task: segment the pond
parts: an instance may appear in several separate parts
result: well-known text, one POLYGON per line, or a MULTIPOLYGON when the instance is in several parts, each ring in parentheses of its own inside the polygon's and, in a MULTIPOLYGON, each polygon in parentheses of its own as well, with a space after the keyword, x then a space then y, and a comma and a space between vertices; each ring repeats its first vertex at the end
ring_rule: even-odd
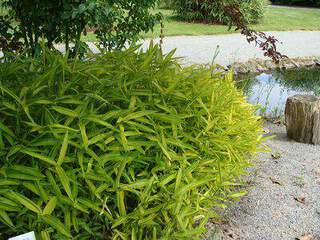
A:
POLYGON ((247 97, 248 101, 259 106, 259 114, 268 117, 278 117, 283 115, 287 98, 296 94, 310 94, 320 96, 320 68, 313 68, 311 69, 305 69, 277 71, 255 75, 245 75, 238 77, 237 81, 238 87, 242 89, 247 97))

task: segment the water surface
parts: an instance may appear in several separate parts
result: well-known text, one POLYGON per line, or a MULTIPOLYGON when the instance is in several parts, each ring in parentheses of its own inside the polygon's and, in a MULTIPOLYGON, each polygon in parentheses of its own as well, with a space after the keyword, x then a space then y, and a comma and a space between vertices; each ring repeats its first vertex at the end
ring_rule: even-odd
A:
POLYGON ((259 114, 270 117, 275 117, 283 115, 287 98, 297 94, 308 94, 320 96, 320 68, 316 68, 312 69, 302 69, 296 70, 276 71, 268 73, 264 73, 257 75, 247 75, 239 78, 238 86, 242 89, 248 98, 248 101, 256 105, 260 106, 259 114))

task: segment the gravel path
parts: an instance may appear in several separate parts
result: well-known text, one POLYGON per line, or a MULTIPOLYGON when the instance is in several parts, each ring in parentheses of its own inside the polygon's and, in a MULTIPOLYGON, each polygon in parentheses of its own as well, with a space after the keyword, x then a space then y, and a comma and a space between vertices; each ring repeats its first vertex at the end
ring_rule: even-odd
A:
MULTIPOLYGON (((166 37, 164 40, 163 49, 165 53, 169 52, 176 49, 176 57, 183 57, 182 63, 187 65, 192 64, 204 64, 211 63, 217 51, 218 53, 214 62, 221 65, 226 66, 236 62, 246 62, 251 59, 255 58, 266 59, 263 55, 263 52, 253 44, 248 44, 244 36, 240 34, 227 34, 223 35, 197 36, 184 36, 166 37)), ((275 36, 280 42, 278 47, 280 52, 290 57, 303 57, 320 56, 320 31, 291 31, 289 32, 265 32, 269 35, 275 36)), ((88 45, 94 53, 95 53, 100 51, 93 45, 95 44, 89 42, 88 45)), ((147 48, 151 40, 146 40, 142 42, 143 48, 147 48)), ((59 44, 55 47, 63 52, 64 48, 64 44, 59 44)), ((158 43, 160 39, 155 39, 154 42, 158 43)), ((0 57, 2 56, 2 52, 0 52, 0 57)))
MULTIPOLYGON (((188 64, 199 63, 208 63, 212 61, 215 51, 219 45, 219 53, 215 60, 216 63, 226 66, 236 61, 245 62, 253 58, 264 58, 262 51, 252 44, 248 44, 244 36, 237 34, 228 34, 226 35, 200 36, 186 36, 168 37, 164 39, 164 44, 163 48, 166 53, 176 48, 176 56, 185 57, 184 63, 188 64)), ((293 31, 291 32, 266 32, 269 34, 276 36, 278 40, 282 42, 279 46, 280 52, 289 56, 290 57, 297 57, 320 56, 320 31, 293 31)), ((148 40, 143 44, 148 46, 148 40)))
MULTIPOLYGON (((185 36, 165 37, 163 45, 163 49, 166 54, 176 48, 176 57, 183 57, 182 63, 187 65, 192 64, 204 64, 211 63, 218 49, 218 54, 215 59, 215 63, 225 66, 229 65, 235 62, 246 62, 249 60, 254 58, 267 59, 261 50, 253 44, 248 44, 244 36, 237 34, 212 35, 208 36, 185 36)), ((269 35, 275 36, 280 42, 278 47, 280 52, 290 57, 303 57, 320 56, 320 31, 291 31, 289 32, 265 32, 269 35)), ((88 43, 91 49, 95 53, 100 51, 93 45, 93 43, 88 43)), ((141 41, 144 49, 148 47, 150 40, 141 41)), ((60 44, 55 47, 63 52, 64 46, 60 44)), ((154 42, 159 44, 159 39, 155 39, 154 42)))
POLYGON ((273 150, 268 153, 263 153, 258 156, 258 162, 249 181, 249 194, 237 205, 230 208, 225 214, 226 222, 220 226, 220 238, 213 234, 205 239, 218 239, 261 240, 293 240, 297 239, 306 240, 316 240, 320 239, 320 146, 311 145, 298 143, 287 139, 284 126, 279 126, 272 124, 267 124, 266 128, 270 130, 271 134, 276 135, 274 139, 267 141, 267 145, 273 150))

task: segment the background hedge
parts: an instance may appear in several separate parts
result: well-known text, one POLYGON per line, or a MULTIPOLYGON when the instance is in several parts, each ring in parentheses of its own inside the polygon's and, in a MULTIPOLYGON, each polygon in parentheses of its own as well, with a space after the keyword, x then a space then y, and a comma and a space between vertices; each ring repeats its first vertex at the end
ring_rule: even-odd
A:
POLYGON ((230 0, 216 1, 206 0, 202 1, 194 0, 174 0, 173 5, 176 13, 179 18, 188 21, 196 21, 207 23, 219 23, 228 24, 232 23, 230 13, 224 7, 231 6, 235 6, 240 11, 243 16, 241 20, 246 23, 255 23, 262 19, 264 15, 268 1, 264 0, 230 0))
POLYGON ((320 7, 320 0, 272 0, 272 3, 277 4, 288 5, 305 6, 315 7, 320 7))

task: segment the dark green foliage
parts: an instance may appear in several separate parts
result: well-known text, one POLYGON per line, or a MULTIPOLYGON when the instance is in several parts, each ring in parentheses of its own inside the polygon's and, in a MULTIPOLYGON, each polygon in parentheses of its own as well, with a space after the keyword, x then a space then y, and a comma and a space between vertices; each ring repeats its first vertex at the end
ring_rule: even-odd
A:
POLYGON ((279 71, 274 73, 275 78, 280 82, 280 84, 288 88, 288 89, 292 89, 302 91, 306 91, 313 92, 317 95, 320 95, 320 68, 314 67, 316 68, 301 68, 297 70, 293 70, 279 71))
MULTIPOLYGON (((4 28, 0 28, 0 35, 10 43, 12 38, 23 40, 24 46, 34 55, 41 49, 39 45, 41 38, 45 39, 47 46, 51 48, 54 43, 65 43, 67 51, 70 47, 70 42, 75 44, 73 51, 77 53, 81 53, 85 52, 86 44, 81 41, 81 35, 85 34, 88 29, 94 31, 101 45, 109 50, 122 48, 127 41, 131 42, 137 40, 141 32, 147 32, 153 29, 153 27, 160 18, 158 14, 152 15, 149 10, 155 6, 157 0, 122 0, 118 1, 110 0, 28 0, 3 0, 0 4, 7 12, 0 20, 0 26, 10 23, 11 30, 4 28), (6 36, 11 33, 14 36, 6 36)), ((1 44, 0 40, 0 49, 9 50, 8 44, 1 44)))
POLYGON ((176 0, 160 0, 158 4, 158 7, 162 9, 173 9, 174 7, 174 1, 176 0))
MULTIPOLYGON (((289 90, 305 92, 312 92, 317 95, 320 95, 320 68, 314 67, 316 68, 305 68, 293 69, 279 70, 271 72, 272 76, 271 81, 275 81, 289 90)), ((256 83, 256 79, 257 75, 255 74, 247 74, 245 75, 240 75, 236 81, 237 87, 243 91, 246 95, 250 95, 252 90, 252 86, 256 83)))
POLYGON ((87 57, 87 61, 69 60, 67 56, 45 52, 40 59, 0 63, 0 222, 0 239, 29 231, 35 231, 39 239, 70 239, 70 235, 77 239, 198 239, 209 217, 218 218, 216 210, 225 207, 226 202, 236 199, 244 194, 239 190, 240 178, 250 164, 248 159, 259 150, 262 130, 260 120, 254 114, 255 108, 247 103, 241 93, 237 91, 230 74, 213 73, 213 68, 195 67, 182 68, 172 57, 173 53, 163 56, 158 46, 151 46, 147 52, 136 53, 136 48, 87 57))
POLYGON ((273 3, 276 4, 290 5, 297 6, 303 6, 316 7, 320 7, 320 0, 272 0, 273 3))
POLYGON ((206 0, 202 1, 194 0, 175 0, 175 5, 176 14, 182 19, 189 21, 198 21, 208 23, 213 23, 234 24, 232 21, 232 15, 231 17, 226 8, 231 6, 236 8, 240 11, 243 16, 242 22, 243 21, 248 24, 257 22, 263 18, 267 4, 267 0, 228 0, 218 1, 206 0))

